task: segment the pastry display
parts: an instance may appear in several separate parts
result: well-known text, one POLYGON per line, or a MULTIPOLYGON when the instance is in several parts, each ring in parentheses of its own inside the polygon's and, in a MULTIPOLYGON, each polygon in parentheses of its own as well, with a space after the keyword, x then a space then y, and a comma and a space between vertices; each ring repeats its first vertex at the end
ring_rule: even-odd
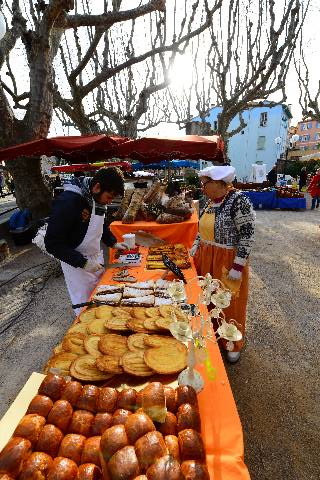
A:
MULTIPOLYGON (((167 244, 165 245, 156 246, 148 248, 147 260, 147 264, 146 262, 147 269, 166 269, 162 259, 162 254, 164 254, 171 260, 181 269, 187 269, 191 267, 189 259, 189 255, 186 247, 182 244, 167 244)), ((156 283, 156 289, 160 286, 160 290, 164 290, 163 286, 165 281, 159 281, 159 279, 156 283)))
MULTIPOLYGON (((179 307, 162 304, 158 307, 141 306, 141 298, 145 299, 148 306, 148 299, 154 295, 145 295, 139 299, 139 306, 123 306, 113 307, 109 305, 103 305, 89 310, 90 316, 80 316, 77 325, 82 325, 84 333, 68 331, 62 342, 62 348, 58 354, 54 354, 48 362, 46 368, 47 373, 51 368, 65 376, 71 375, 75 379, 83 382, 88 381, 97 382, 109 380, 116 375, 127 374, 137 377, 146 377, 156 374, 175 374, 186 368, 186 347, 171 336, 169 329, 174 319, 188 321, 187 317, 179 307), (146 354, 149 349, 160 349, 146 354), (64 351, 65 347, 74 351, 64 351), (94 312, 99 318, 92 317, 94 312), (170 365, 166 365, 166 358, 170 365)), ((136 294, 132 290, 149 293, 152 289, 157 290, 165 295, 165 290, 158 287, 168 285, 164 283, 156 285, 153 281, 139 282, 138 289, 133 289, 127 286, 121 286, 122 290, 128 294, 136 294)), ((76 402, 76 397, 81 394, 81 385, 74 381, 73 390, 66 394, 65 400, 76 402)), ((47 415, 52 406, 42 403, 42 409, 35 408, 34 412, 47 415)), ((126 299, 134 305, 137 297, 131 297, 126 299)), ((158 297, 165 301, 166 297, 158 297)))

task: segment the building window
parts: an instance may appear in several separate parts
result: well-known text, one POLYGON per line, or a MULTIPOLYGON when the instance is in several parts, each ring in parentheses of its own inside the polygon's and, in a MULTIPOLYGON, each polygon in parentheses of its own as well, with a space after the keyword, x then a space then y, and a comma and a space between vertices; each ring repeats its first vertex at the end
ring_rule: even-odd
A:
POLYGON ((213 130, 216 132, 218 129, 218 121, 214 121, 213 124, 213 130))
POLYGON ((260 115, 260 125, 261 127, 265 127, 267 126, 268 114, 267 112, 262 112, 260 115))
POLYGON ((308 135, 299 136, 299 141, 301 142, 305 142, 310 140, 310 134, 306 134, 308 135))
POLYGON ((320 138, 320 133, 315 133, 314 138, 314 140, 319 140, 320 138))
POLYGON ((307 129, 312 129, 312 122, 308 122, 307 125, 307 129))
POLYGON ((316 128, 320 128, 320 123, 318 120, 316 123, 316 128))
POLYGON ((257 150, 264 150, 265 148, 266 137, 264 136, 259 136, 257 142, 257 150))
POLYGON ((307 125, 304 123, 301 124, 301 129, 302 131, 307 129, 307 125))

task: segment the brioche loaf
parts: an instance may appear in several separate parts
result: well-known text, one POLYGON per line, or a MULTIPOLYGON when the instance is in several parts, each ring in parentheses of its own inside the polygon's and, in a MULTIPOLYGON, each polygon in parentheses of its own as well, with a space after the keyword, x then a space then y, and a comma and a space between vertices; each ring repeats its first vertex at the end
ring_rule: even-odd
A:
POLYGON ((31 452, 31 442, 25 438, 13 437, 9 441, 0 454, 0 474, 7 474, 13 477, 17 477, 20 472, 23 464, 26 459, 30 456, 31 452))
POLYGON ((47 396, 43 395, 36 395, 32 400, 29 405, 28 409, 26 413, 29 414, 37 414, 44 417, 47 417, 53 405, 53 403, 51 399, 47 396))
POLYGON ((44 427, 41 432, 37 443, 35 447, 37 451, 46 453, 53 458, 57 456, 61 442, 63 438, 63 434, 61 430, 55 426, 47 423, 44 427))
POLYGON ((66 433, 71 420, 73 414, 73 410, 71 404, 66 400, 57 400, 54 404, 48 416, 47 421, 50 424, 52 424, 59 428, 62 432, 66 433))

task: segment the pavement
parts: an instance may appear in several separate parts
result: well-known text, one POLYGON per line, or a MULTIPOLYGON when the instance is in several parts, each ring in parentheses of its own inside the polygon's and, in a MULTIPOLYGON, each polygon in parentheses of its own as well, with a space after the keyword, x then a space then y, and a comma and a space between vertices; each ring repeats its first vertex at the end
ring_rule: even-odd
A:
MULTIPOLYGON (((319 397, 320 387, 318 346, 320 338, 319 309, 320 301, 320 209, 313 211, 257 211, 257 230, 256 241, 251 258, 251 282, 246 345, 239 362, 234 365, 225 364, 243 427, 245 446, 245 460, 253 480, 319 480, 320 418, 320 406, 319 397)), ((60 341, 74 317, 63 279, 54 263, 34 246, 16 247, 9 241, 11 256, 0 266, 0 417, 3 415, 33 371, 41 371, 56 344, 60 341)))

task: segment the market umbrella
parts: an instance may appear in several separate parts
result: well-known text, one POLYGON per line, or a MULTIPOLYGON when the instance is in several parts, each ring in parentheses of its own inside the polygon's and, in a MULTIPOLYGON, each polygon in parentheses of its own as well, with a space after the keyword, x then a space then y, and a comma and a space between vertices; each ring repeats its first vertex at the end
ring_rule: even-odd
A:
POLYGON ((186 159, 196 160, 201 159, 209 161, 216 161, 220 163, 224 163, 223 150, 223 142, 219 136, 207 136, 188 135, 179 137, 146 137, 134 140, 130 140, 114 147, 113 152, 113 156, 120 158, 127 158, 135 159, 144 164, 159 162, 163 160, 186 159))
POLYGON ((83 172, 97 170, 103 167, 119 167, 125 171, 131 173, 132 171, 132 167, 131 163, 125 161, 121 162, 108 162, 86 163, 82 164, 60 165, 51 167, 52 172, 60 173, 64 173, 83 172))
POLYGON ((62 157, 72 162, 80 159, 88 161, 93 161, 99 159, 110 157, 112 149, 122 142, 128 141, 128 138, 102 135, 89 135, 87 136, 65 136, 55 137, 37 140, 3 149, 0 150, 0 161, 8 161, 20 157, 41 156, 41 155, 62 157))

